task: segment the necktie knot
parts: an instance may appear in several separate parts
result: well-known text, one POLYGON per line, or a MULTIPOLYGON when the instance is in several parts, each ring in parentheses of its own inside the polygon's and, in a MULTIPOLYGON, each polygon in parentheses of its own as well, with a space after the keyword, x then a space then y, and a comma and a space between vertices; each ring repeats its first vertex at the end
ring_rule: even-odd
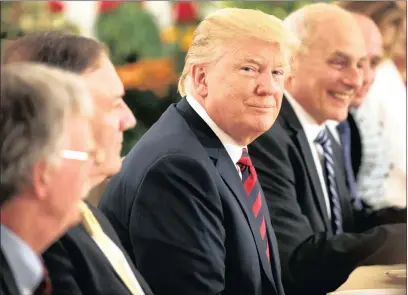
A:
POLYGON ((52 293, 52 283, 47 269, 43 262, 42 268, 43 266, 43 278, 40 284, 36 289, 34 292, 34 295, 51 295, 52 293))
POLYGON ((238 166, 240 167, 241 171, 248 167, 252 166, 252 162, 249 156, 248 152, 246 148, 243 148, 241 157, 237 163, 238 166))
POLYGON ((328 132, 324 129, 320 131, 315 140, 315 142, 323 146, 324 147, 330 144, 330 139, 328 135, 328 132))

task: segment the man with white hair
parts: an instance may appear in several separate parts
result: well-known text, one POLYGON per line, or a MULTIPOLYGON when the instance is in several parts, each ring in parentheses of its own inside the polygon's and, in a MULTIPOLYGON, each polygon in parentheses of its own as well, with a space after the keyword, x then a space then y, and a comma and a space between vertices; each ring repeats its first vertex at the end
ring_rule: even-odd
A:
POLYGON ((320 295, 336 290, 359 265, 402 263, 406 261, 406 224, 382 224, 406 221, 405 213, 390 209, 373 212, 365 211, 359 198, 353 198, 347 186, 343 155, 340 147, 325 127, 328 120, 342 121, 346 119, 349 105, 362 84, 362 69, 367 61, 364 41, 357 23, 351 14, 336 6, 324 3, 306 6, 288 16, 283 23, 302 41, 303 47, 295 57, 296 63, 293 71, 285 82, 286 90, 279 116, 273 127, 254 142, 249 148, 270 212, 271 220, 277 238, 282 266, 284 287, 287 295, 296 294, 320 295))
MULTIPOLYGON (((406 153, 406 147, 402 148, 405 144, 405 136, 401 136, 401 128, 387 128, 386 123, 383 119, 384 114, 388 114, 389 104, 396 109, 401 108, 405 113, 406 107, 402 108, 395 103, 392 94, 387 95, 387 107, 384 109, 375 97, 379 92, 374 86, 378 78, 384 80, 383 75, 376 78, 378 69, 381 65, 385 56, 382 36, 380 30, 372 19, 365 15, 357 13, 353 13, 360 27, 365 40, 368 60, 364 67, 363 86, 358 92, 350 106, 350 114, 347 119, 342 125, 349 123, 350 127, 352 169, 357 181, 356 189, 362 199, 375 210, 391 206, 406 207, 406 175, 404 171, 406 167, 405 158, 399 156, 406 153), (394 141, 403 141, 404 145, 398 145, 394 141), (395 131, 391 135, 389 130, 395 131), (398 153, 401 149, 404 153, 398 153)), ((398 77, 394 80, 399 82, 398 77)), ((403 119, 399 117, 397 121, 403 119)))
POLYGON ((1 109, 0 114, 1 162, 0 167, 1 175, 0 186, 1 252, 0 250, 2 273, 0 283, 1 293, 6 295, 27 294, 51 294, 52 289, 48 278, 45 274, 40 256, 42 252, 71 226, 80 220, 80 213, 78 205, 87 194, 89 189, 88 175, 93 164, 92 157, 94 147, 91 130, 89 125, 92 112, 92 102, 91 97, 83 81, 75 75, 41 65, 24 63, 4 66, 1 70, 1 109))
MULTIPOLYGON (((110 60, 104 45, 96 40, 77 35, 58 32, 48 32, 44 31, 28 34, 15 40, 5 49, 3 62, 7 64, 18 63, 24 61, 39 62, 79 74, 84 80, 89 89, 95 106, 92 118, 93 127, 93 137, 96 147, 95 162, 89 176, 91 186, 95 186, 108 177, 118 172, 121 166, 121 160, 120 153, 124 131, 133 127, 136 121, 132 113, 122 99, 124 88, 110 60)), ((113 294, 118 295, 151 294, 151 290, 140 275, 123 248, 114 230, 104 215, 87 201, 80 204, 81 214, 81 222, 70 228, 59 240, 54 243, 43 253, 42 257, 53 286, 52 295, 82 295, 86 294, 99 295, 113 294)))
POLYGON ((114 226, 126 249, 133 257, 135 263, 155 294, 199 294, 203 295, 228 294, 240 295, 284 294, 281 282, 280 267, 274 232, 271 226, 267 207, 246 147, 273 124, 280 109, 285 77, 287 75, 292 52, 297 43, 283 26, 280 20, 259 11, 229 8, 220 10, 207 17, 196 29, 179 84, 179 91, 184 98, 177 104, 170 106, 155 125, 150 129, 125 158, 121 171, 111 179, 99 205, 114 226))
POLYGON ((357 196, 374 210, 393 206, 406 207, 406 177, 402 177, 389 188, 393 173, 391 166, 389 145, 382 122, 375 116, 376 108, 371 98, 367 95, 375 79, 377 67, 383 58, 383 48, 382 35, 373 20, 362 14, 352 13, 361 29, 365 41, 367 53, 367 62, 364 63, 363 84, 356 94, 350 105, 348 119, 339 124, 335 122, 328 127, 335 127, 333 134, 339 134, 339 140, 343 147, 347 178, 351 193, 357 196), (392 190, 391 194, 386 194, 387 188, 392 190))

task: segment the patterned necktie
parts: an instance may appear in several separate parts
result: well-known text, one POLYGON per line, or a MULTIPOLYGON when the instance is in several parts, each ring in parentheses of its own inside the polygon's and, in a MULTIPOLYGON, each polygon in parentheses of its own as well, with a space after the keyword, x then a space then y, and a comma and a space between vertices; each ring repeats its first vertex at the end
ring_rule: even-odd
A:
POLYGON ((355 210, 361 210, 363 207, 362 203, 357 191, 357 186, 352 166, 351 155, 351 143, 350 128, 349 124, 347 120, 345 120, 338 125, 337 128, 339 132, 340 136, 341 143, 343 148, 343 154, 345 165, 347 180, 351 195, 353 200, 352 204, 355 210))
POLYGON ((255 169, 248 154, 247 149, 243 147, 242 155, 240 159, 237 164, 241 170, 242 176, 242 181, 246 192, 252 204, 252 212, 259 227, 259 233, 262 240, 265 244, 265 251, 267 259, 270 263, 269 243, 267 238, 265 216, 262 209, 262 197, 255 169))
POLYGON ((52 293, 52 284, 47 270, 45 266, 43 264, 43 278, 40 284, 36 289, 34 293, 34 295, 51 295, 52 293))
POLYGON ((83 223, 87 231, 96 242, 118 275, 129 290, 133 295, 143 295, 144 293, 139 284, 130 267, 125 257, 118 247, 117 247, 103 231, 99 223, 92 212, 86 204, 83 202, 79 204, 83 220, 83 223))
POLYGON ((318 135, 314 141, 322 146, 324 155, 325 170, 327 176, 329 200, 330 200, 332 216, 332 225, 334 234, 337 235, 343 233, 342 224, 342 219, 341 210, 336 182, 336 177, 334 168, 333 153, 330 139, 326 130, 322 130, 318 135))

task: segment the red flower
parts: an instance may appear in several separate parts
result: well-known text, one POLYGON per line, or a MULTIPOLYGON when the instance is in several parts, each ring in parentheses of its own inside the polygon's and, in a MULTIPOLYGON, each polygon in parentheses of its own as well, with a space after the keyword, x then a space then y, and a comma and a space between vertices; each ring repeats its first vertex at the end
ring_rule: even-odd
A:
POLYGON ((57 13, 62 12, 64 8, 64 3, 63 3, 60 1, 48 1, 47 3, 48 7, 52 12, 57 13))
POLYGON ((117 6, 119 6, 120 5, 122 1, 100 1, 100 5, 99 8, 100 12, 111 12, 115 10, 117 6))
POLYGON ((174 15, 174 19, 175 19, 177 23, 182 24, 193 22, 197 20, 197 10, 195 4, 190 1, 186 1, 184 2, 180 2, 174 3, 173 11, 174 15))

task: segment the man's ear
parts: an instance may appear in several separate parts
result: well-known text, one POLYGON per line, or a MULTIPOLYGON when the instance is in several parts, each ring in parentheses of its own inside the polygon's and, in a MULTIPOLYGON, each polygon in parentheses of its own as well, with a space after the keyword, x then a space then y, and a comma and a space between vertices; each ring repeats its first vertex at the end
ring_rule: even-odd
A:
POLYGON ((51 181, 51 177, 52 171, 50 164, 45 162, 46 161, 40 161, 35 164, 34 165, 32 171, 32 188, 37 198, 42 199, 46 198, 48 190, 49 185, 51 181))
POLYGON ((198 95, 199 95, 203 98, 207 97, 208 93, 206 70, 206 67, 203 65, 193 65, 191 70, 191 74, 192 82, 194 88, 198 95))

